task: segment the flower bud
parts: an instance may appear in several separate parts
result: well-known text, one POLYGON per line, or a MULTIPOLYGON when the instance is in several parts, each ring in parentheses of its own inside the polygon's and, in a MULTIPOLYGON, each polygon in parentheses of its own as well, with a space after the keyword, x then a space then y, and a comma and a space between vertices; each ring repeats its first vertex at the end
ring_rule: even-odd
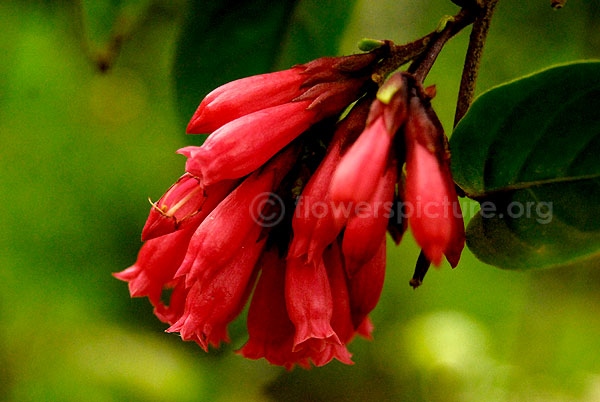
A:
POLYGON ((444 254, 449 253, 453 262, 457 262, 464 239, 464 228, 461 223, 460 208, 447 162, 444 135, 440 125, 432 111, 427 111, 418 97, 413 97, 410 103, 408 119, 405 127, 406 150, 406 203, 413 208, 409 218, 409 223, 416 241, 423 250, 427 259, 436 265, 440 264, 444 254))
POLYGON ((379 181, 377 188, 370 201, 364 204, 365 209, 361 211, 358 204, 354 215, 349 219, 344 232, 342 247, 345 262, 346 272, 350 278, 376 254, 385 238, 386 231, 390 217, 393 198, 396 184, 397 166, 395 162, 389 165, 384 176, 379 181))
POLYGON ((375 191, 388 163, 393 140, 400 126, 404 123, 406 116, 406 97, 407 91, 404 75, 396 73, 379 91, 376 99, 372 103, 365 130, 343 157, 333 176, 330 188, 332 199, 336 201, 353 203, 368 202, 375 191))
POLYGON ((225 125, 210 135, 201 147, 187 147, 178 151, 189 157, 185 169, 192 174, 201 177, 206 186, 227 179, 234 179, 242 177, 259 168, 284 147, 312 125, 316 112, 306 109, 312 101, 293 102, 269 108, 244 116, 225 125))
POLYGON ((289 256, 296 258, 306 255, 310 262, 320 258, 324 249, 335 240, 345 224, 349 213, 345 213, 345 206, 331 200, 329 189, 331 178, 339 162, 341 153, 349 147, 363 129, 368 107, 367 102, 361 102, 356 105, 345 119, 340 122, 329 146, 325 157, 306 185, 298 200, 292 222, 294 236, 290 247, 289 256))
POLYGON ((300 87, 306 76, 301 74, 303 67, 296 67, 291 69, 272 73, 253 76, 240 79, 225 84, 214 90, 205 97, 194 114, 187 128, 187 133, 194 134, 209 133, 234 120, 257 111, 286 103, 300 95, 303 91, 300 87))

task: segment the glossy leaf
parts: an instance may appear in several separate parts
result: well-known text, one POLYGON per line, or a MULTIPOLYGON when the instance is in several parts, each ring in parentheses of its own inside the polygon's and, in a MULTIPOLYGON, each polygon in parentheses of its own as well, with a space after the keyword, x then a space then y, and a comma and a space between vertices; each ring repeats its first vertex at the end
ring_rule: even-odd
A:
POLYGON ((453 159, 453 174, 456 182, 471 197, 480 201, 490 209, 481 211, 469 224, 467 231, 467 244, 477 257, 487 263, 505 268, 523 269, 572 265, 582 262, 600 262, 600 210, 598 203, 600 195, 600 62, 582 62, 552 68, 495 88, 480 97, 457 127, 450 143, 453 159))

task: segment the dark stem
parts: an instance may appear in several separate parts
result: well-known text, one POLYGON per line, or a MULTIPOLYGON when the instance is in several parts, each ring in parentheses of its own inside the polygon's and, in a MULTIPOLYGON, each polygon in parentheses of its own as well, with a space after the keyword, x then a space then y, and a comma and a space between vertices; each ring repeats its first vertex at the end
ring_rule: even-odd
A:
POLYGON ((421 251, 416 264, 415 271, 412 278, 409 282, 410 286, 412 286, 414 290, 421 285, 426 274, 430 266, 430 262, 427 258, 422 249, 421 251))
POLYGON ((446 42, 464 28, 474 22, 476 14, 470 9, 462 9, 459 13, 447 19, 445 26, 442 31, 436 34, 425 51, 409 67, 408 71, 414 75, 418 82, 422 83, 430 70, 446 42))
POLYGON ((372 75, 372 80, 379 85, 383 84, 387 76, 401 66, 414 59, 423 53, 436 33, 433 32, 425 36, 412 42, 402 45, 397 45, 390 42, 389 56, 383 60, 381 64, 372 75))
POLYGON ((484 46, 489 29, 493 13, 497 4, 498 0, 488 0, 485 4, 482 14, 476 19, 473 25, 468 48, 463 69, 454 122, 455 127, 468 110, 473 100, 475 91, 477 77, 484 46))

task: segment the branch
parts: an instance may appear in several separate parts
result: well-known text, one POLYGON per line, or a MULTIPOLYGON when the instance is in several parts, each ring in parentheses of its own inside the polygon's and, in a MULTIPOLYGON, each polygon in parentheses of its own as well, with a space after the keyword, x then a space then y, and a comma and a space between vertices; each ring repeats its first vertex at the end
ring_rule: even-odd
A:
POLYGON ((488 0, 484 6, 483 12, 474 22, 465 59, 457 103, 454 122, 455 127, 465 114, 473 101, 474 96, 479 67, 481 60, 484 46, 494 10, 499 0, 488 0))
POLYGON ((475 19, 476 15, 471 9, 462 9, 459 13, 452 17, 448 17, 444 22, 443 20, 444 25, 442 29, 431 42, 426 51, 421 54, 409 67, 408 71, 414 75, 418 82, 423 82, 430 70, 446 42, 464 28, 472 23, 475 19))

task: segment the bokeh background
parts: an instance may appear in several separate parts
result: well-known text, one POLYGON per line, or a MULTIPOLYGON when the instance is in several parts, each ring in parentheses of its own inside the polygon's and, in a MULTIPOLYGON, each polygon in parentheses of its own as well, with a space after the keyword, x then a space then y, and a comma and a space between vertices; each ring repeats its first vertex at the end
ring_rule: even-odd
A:
MULTIPOLYGON (((232 353, 247 340, 243 317, 231 326, 232 344, 206 354, 199 347, 163 332, 166 326, 155 319, 146 299, 129 299, 126 285, 110 275, 134 263, 140 244, 140 232, 149 209, 147 197, 157 198, 183 171, 184 158, 173 153, 177 148, 202 141, 185 135, 186 124, 199 101, 211 89, 231 79, 288 67, 320 56, 356 53, 356 42, 363 37, 388 38, 402 44, 432 31, 441 17, 458 11, 449 0, 268 1, 120 0, 1 1, 0 8, 0 191, 3 201, 0 216, 0 399, 13 401, 70 400, 352 401, 357 400, 465 401, 600 401, 600 270, 591 268, 534 272, 506 272, 479 262, 466 250, 458 268, 430 272, 417 291, 407 286, 419 251, 408 234, 400 247, 389 247, 387 278, 381 301, 371 317, 376 326, 374 342, 356 339, 350 347, 356 364, 348 367, 334 361, 322 369, 286 371, 262 361, 250 361, 232 353)), ((600 56, 600 1, 569 0, 564 10, 552 11, 549 0, 502 0, 499 5, 484 58, 477 92, 556 63, 600 56)), ((426 82, 437 84, 436 108, 446 128, 450 131, 468 32, 462 32, 445 48, 426 82)), ((466 202, 467 215, 477 210, 466 202)))

